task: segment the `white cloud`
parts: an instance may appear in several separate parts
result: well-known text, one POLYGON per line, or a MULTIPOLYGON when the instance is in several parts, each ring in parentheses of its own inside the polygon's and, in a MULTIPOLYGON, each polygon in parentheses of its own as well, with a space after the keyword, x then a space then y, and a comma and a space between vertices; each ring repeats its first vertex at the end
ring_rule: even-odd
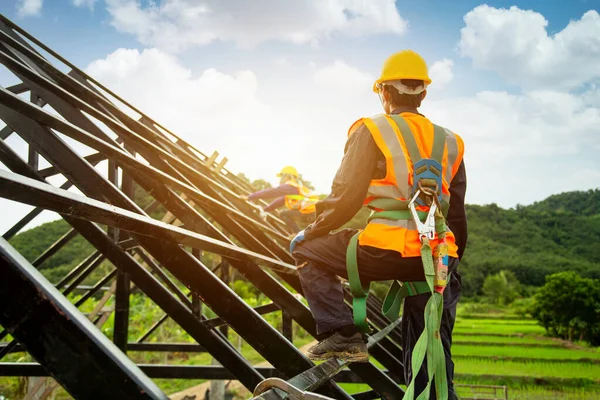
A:
POLYGON ((429 69, 429 74, 432 81, 432 88, 437 89, 442 89, 448 83, 453 80, 454 76, 452 68, 454 64, 452 60, 448 59, 442 59, 444 60, 434 62, 429 69))
POLYGON ((279 57, 275 59, 275 65, 278 67, 289 67, 292 65, 288 58, 284 57, 279 57))
POLYGON ((96 2, 96 0, 71 0, 74 6, 81 7, 85 6, 92 10, 94 9, 94 6, 96 2))
POLYGON ((190 70, 182 66, 176 58, 157 49, 147 49, 141 52, 135 49, 118 49, 104 59, 94 61, 87 67, 86 72, 117 92, 141 110, 159 121, 164 121, 167 126, 188 139, 206 140, 205 148, 209 150, 231 142, 231 137, 240 138, 239 144, 250 142, 256 126, 270 119, 271 109, 256 98, 258 84, 256 76, 250 71, 240 71, 232 75, 225 74, 211 68, 203 71, 196 77, 190 70))
POLYGON ((528 88, 546 88, 554 90, 571 89, 578 87, 584 83, 600 79, 600 16, 596 10, 588 11, 578 20, 572 21, 561 31, 553 35, 548 34, 547 29, 548 21, 539 13, 529 10, 522 10, 513 5, 510 9, 499 9, 485 5, 480 5, 464 16, 465 26, 461 31, 461 39, 459 45, 461 55, 470 57, 476 67, 495 71, 509 82, 518 84, 528 88))
POLYGON ((191 46, 207 44, 216 41, 231 41, 244 48, 250 48, 264 42, 273 40, 298 44, 315 44, 335 34, 343 34, 353 36, 361 36, 384 33, 403 34, 408 24, 400 15, 393 0, 373 0, 368 2, 352 0, 330 0, 326 2, 315 0, 301 0, 290 2, 275 0, 208 0, 201 3, 195 0, 162 0, 159 5, 151 2, 146 6, 135 0, 106 0, 108 10, 112 18, 112 24, 121 31, 133 34, 141 43, 170 51, 181 51, 191 46))
POLYGON ((336 60, 333 64, 319 69, 315 69, 313 75, 313 79, 317 85, 323 88, 338 91, 352 91, 369 92, 376 78, 356 68, 352 67, 340 60, 336 60))
POLYGON ((21 17, 34 16, 38 16, 41 14, 41 10, 43 5, 43 0, 19 0, 16 5, 17 10, 17 14, 21 17))
POLYGON ((600 150, 600 110, 579 96, 553 91, 536 91, 520 95, 512 95, 505 92, 480 92, 475 97, 456 98, 440 101, 424 102, 423 112, 437 123, 455 131, 464 138, 466 146, 465 158, 469 183, 468 202, 479 203, 495 202, 503 206, 513 206, 518 203, 527 204, 562 191, 591 188, 600 180, 572 179, 585 171, 586 176, 593 177, 600 175, 600 168, 594 155, 600 150))

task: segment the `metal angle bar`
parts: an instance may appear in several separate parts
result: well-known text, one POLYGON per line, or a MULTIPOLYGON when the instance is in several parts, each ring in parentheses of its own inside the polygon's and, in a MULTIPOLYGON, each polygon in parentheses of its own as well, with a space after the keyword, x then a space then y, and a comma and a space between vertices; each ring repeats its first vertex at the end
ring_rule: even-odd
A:
MULTIPOLYGON (((280 310, 280 309, 275 303, 271 303, 266 305, 256 307, 254 309, 258 314, 263 315, 271 313, 280 310)), ((218 317, 212 319, 208 319, 202 322, 209 328, 213 329, 227 324, 222 318, 218 317)))
POLYGON ((139 243, 134 239, 133 238, 129 238, 124 240, 119 241, 118 245, 125 250, 132 250, 139 247, 139 243))
MULTIPOLYGON (((76 291, 88 291, 95 287, 91 285, 79 285, 73 290, 76 291)), ((107 291, 111 290, 111 288, 107 286, 105 286, 98 289, 101 291, 107 291)))
POLYGON ((152 343, 128 343, 127 347, 128 351, 138 351, 161 352, 206 352, 208 351, 198 344, 192 343, 166 343, 154 342, 152 343))
POLYGON ((19 346, 18 341, 14 340, 2 347, 0 347, 0 360, 6 355, 12 352, 15 352, 19 346))
POLYGON ((8 126, 6 126, 0 130, 0 140, 4 140, 8 138, 14 131, 8 126))
POLYGON ((253 259, 271 268, 276 269, 289 273, 295 273, 295 268, 279 261, 245 249, 215 240, 209 237, 161 222, 130 211, 54 187, 23 176, 0 170, 0 196, 8 199, 54 211, 64 215, 68 215, 125 230, 143 236, 162 239, 165 234, 175 241, 183 245, 206 250, 228 258, 237 259, 248 262, 253 259))
POLYGON ((47 260, 55 254, 73 239, 79 234, 76 231, 71 229, 60 238, 47 249, 31 263, 37 268, 38 268, 47 260))
POLYGON ((77 398, 89 398, 98 396, 104 398, 161 399, 167 399, 164 393, 129 360, 32 266, 4 239, 0 239, 0 266, 3 278, 0 282, 0 298, 4 305, 0 310, 0 322, 17 339, 26 346, 29 353, 36 359, 42 362, 60 384, 72 395, 77 398), (85 353, 80 352, 82 348, 86 349, 85 353), (79 368, 71 368, 75 364, 79 368))
MULTIPOLYGON (((52 166, 51 167, 45 168, 38 171, 39 175, 43 178, 46 178, 60 174, 60 171, 56 167, 52 166)), ((95 165, 100 162, 105 160, 108 158, 103 154, 99 153, 95 153, 84 157, 90 164, 95 165)))
POLYGON ((122 271, 117 272, 116 282, 115 305, 115 310, 113 334, 113 341, 119 349, 126 353, 127 349, 127 345, 129 322, 129 314, 130 280, 128 275, 122 271))
POLYGON ((21 94, 26 92, 30 90, 24 83, 21 83, 7 87, 7 90, 11 91, 13 93, 17 94, 21 94))
POLYGON ((161 318, 154 323, 145 333, 136 340, 136 343, 141 343, 145 340, 163 323, 169 318, 169 314, 164 314, 161 318))
MULTIPOLYGON (((41 213, 44 209, 38 207, 31 211, 24 217, 12 227, 2 236, 5 240, 9 240, 13 237, 30 222, 41 213)), ((5 150, 10 148, 3 142, 0 142, 0 158, 5 150)), ((73 184, 69 181, 67 181, 59 188, 66 190, 70 188, 73 184)), ((6 156, 5 159, 10 159, 10 156, 6 156)), ((92 165, 96 165, 93 162, 92 165)))
MULTIPOLYGON (((94 258, 92 262, 88 264, 74 280, 63 292, 63 295, 67 296, 69 294, 77 288, 79 284, 93 272, 104 260, 104 256, 100 255, 94 258)), ((96 289, 98 285, 94 285, 90 290, 96 289)), ((57 289, 60 289, 61 286, 57 285, 57 289)))
MULTIPOLYGON (((81 233, 85 239, 104 254, 113 264, 129 273, 135 284, 166 312, 193 338, 204 347, 210 349, 211 354, 225 367, 230 371, 249 389, 254 388, 263 378, 242 356, 233 349, 227 340, 217 333, 203 326, 197 318, 167 290, 146 270, 127 253, 114 243, 99 227, 92 223, 67 217, 64 219, 81 233)), ((19 156, 7 147, 0 154, 0 160, 13 171, 42 180, 19 156)))
POLYGON ((362 393, 357 393, 352 395, 353 399, 358 400, 369 400, 380 399, 380 394, 373 390, 369 390, 371 391, 360 392, 362 393))
MULTIPOLYGON (((156 379, 197 379, 228 380, 237 379, 234 375, 225 368, 214 365, 186 365, 152 364, 138 364, 138 366, 148 377, 156 379)), ((39 377, 48 376, 48 374, 40 364, 27 362, 0 362, 0 376, 28 376, 39 377)), ((365 384, 366 382, 355 373, 349 370, 342 370, 335 375, 332 379, 336 382, 341 383, 348 383, 365 384)), ((272 367, 256 367, 257 372, 266 378, 276 377, 281 378, 286 378, 281 372, 272 367)), ((130 343, 130 351, 163 351, 161 350, 145 350, 152 349, 154 344, 144 344, 130 343)), ((170 346, 180 346, 180 344, 157 343, 157 348, 164 348, 165 351, 169 351, 170 346)), ((383 374, 390 375, 389 371, 383 370, 383 374)), ((17 347, 15 352, 25 350, 17 347)))
POLYGON ((105 285, 113 279, 117 272, 117 268, 107 274, 98 282, 83 296, 75 303, 75 307, 79 307, 83 304, 92 296, 97 292, 105 285))
POLYGON ((191 309, 192 305, 190 300, 188 298, 176 285, 161 269, 159 265, 149 256, 141 249, 137 249, 133 251, 151 268, 152 272, 156 274, 171 291, 187 306, 191 309))
POLYGON ((93 262, 97 258, 101 256, 100 252, 97 251, 90 254, 76 266, 54 286, 59 290, 63 288, 62 287, 71 281, 74 277, 79 275, 83 269, 87 268, 87 266, 93 262))

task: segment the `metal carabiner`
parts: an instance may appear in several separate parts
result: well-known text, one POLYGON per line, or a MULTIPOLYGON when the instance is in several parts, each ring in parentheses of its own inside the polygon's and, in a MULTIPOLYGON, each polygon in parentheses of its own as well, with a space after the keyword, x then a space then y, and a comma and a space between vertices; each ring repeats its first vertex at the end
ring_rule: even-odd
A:
POLYGON ((419 233, 419 237, 422 243, 424 238, 427 238, 432 241, 435 237, 435 215, 437 208, 436 204, 432 202, 427 216, 425 222, 421 222, 415 204, 416 200, 421 192, 420 188, 415 194, 409 203, 408 207, 411 213, 416 226, 419 233))

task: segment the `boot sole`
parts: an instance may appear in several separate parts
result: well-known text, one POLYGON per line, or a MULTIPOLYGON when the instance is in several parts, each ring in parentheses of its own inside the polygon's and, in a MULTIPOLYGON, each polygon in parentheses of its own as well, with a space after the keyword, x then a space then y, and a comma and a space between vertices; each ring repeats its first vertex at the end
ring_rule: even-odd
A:
POLYGON ((359 353, 337 352, 327 352, 329 353, 319 354, 307 353, 308 358, 312 361, 324 361, 328 360, 332 358, 336 358, 347 362, 351 362, 365 363, 369 361, 369 353, 359 353))

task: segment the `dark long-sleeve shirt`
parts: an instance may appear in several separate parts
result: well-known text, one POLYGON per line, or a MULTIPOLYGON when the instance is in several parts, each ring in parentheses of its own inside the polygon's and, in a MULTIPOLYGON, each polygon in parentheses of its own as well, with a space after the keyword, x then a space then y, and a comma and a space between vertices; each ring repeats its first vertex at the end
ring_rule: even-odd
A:
POLYGON ((260 199, 268 199, 275 198, 275 200, 265 207, 263 211, 270 211, 279 208, 285 204, 285 195, 295 195, 299 194, 299 189, 292 185, 287 184, 283 184, 275 188, 270 188, 259 191, 252 194, 248 196, 249 201, 254 201, 260 199))
MULTIPOLYGON (((330 196, 315 205, 317 217, 314 223, 305 229, 305 238, 309 239, 325 235, 346 223, 360 210, 366 197, 371 180, 384 178, 386 174, 386 164, 384 155, 378 147, 364 123, 351 135, 346 143, 344 156, 334 179, 330 196)), ((447 221, 450 229, 455 235, 459 258, 462 258, 467 239, 467 221, 464 203, 466 188, 466 169, 462 161, 458 170, 450 185, 450 203, 447 217, 447 221)), ((413 108, 395 109, 394 114, 405 112, 419 113, 413 108)))

